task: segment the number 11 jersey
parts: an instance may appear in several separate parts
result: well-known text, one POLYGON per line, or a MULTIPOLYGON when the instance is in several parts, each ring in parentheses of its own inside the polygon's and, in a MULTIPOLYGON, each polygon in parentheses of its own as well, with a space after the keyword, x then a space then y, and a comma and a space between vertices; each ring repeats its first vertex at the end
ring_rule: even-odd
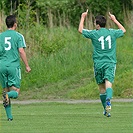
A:
POLYGON ((87 38, 91 39, 93 46, 93 58, 94 64, 97 63, 115 63, 117 62, 116 57, 116 39, 123 36, 124 34, 124 32, 120 29, 113 29, 101 28, 98 30, 91 30, 83 29, 82 32, 83 36, 87 38))

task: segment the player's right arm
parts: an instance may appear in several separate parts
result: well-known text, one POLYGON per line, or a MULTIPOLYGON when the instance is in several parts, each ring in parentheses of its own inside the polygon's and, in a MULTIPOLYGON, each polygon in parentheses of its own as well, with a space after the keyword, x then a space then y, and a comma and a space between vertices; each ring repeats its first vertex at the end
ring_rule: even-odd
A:
POLYGON ((116 18, 114 15, 109 12, 109 15, 110 19, 118 26, 119 30, 120 28, 125 34, 126 30, 122 25, 116 18))
POLYGON ((88 11, 88 8, 87 11, 83 13, 82 13, 80 21, 78 30, 80 34, 81 33, 82 35, 82 31, 84 26, 84 21, 87 15, 88 11))

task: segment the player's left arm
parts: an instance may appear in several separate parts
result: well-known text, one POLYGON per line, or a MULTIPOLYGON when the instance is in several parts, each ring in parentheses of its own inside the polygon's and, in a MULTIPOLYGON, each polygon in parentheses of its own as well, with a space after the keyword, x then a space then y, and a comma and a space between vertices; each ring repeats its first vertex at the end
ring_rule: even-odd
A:
POLYGON ((87 11, 83 13, 82 13, 80 21, 78 30, 80 34, 81 33, 82 35, 82 31, 84 26, 84 21, 87 15, 88 11, 88 8, 87 11))

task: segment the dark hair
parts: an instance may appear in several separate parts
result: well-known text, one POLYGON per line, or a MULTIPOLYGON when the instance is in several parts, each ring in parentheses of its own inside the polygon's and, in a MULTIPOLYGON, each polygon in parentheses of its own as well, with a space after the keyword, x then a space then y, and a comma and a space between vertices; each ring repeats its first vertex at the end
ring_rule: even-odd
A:
POLYGON ((99 26, 101 27, 105 27, 106 25, 106 19, 103 15, 99 15, 95 17, 96 23, 97 24, 101 25, 99 26))
POLYGON ((16 22, 16 18, 15 15, 9 15, 8 17, 7 15, 5 22, 6 20, 6 24, 8 28, 12 28, 16 22))

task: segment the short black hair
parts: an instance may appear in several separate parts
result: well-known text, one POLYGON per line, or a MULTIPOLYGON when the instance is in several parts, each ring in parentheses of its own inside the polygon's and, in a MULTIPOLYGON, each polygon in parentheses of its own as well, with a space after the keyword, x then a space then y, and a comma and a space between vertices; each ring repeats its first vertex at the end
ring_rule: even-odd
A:
POLYGON ((5 21, 8 28, 12 28, 16 22, 16 18, 15 15, 11 15, 7 16, 5 21))
POLYGON ((103 15, 99 15, 95 17, 96 23, 97 24, 101 25, 99 26, 101 27, 105 27, 106 25, 106 19, 103 15))

